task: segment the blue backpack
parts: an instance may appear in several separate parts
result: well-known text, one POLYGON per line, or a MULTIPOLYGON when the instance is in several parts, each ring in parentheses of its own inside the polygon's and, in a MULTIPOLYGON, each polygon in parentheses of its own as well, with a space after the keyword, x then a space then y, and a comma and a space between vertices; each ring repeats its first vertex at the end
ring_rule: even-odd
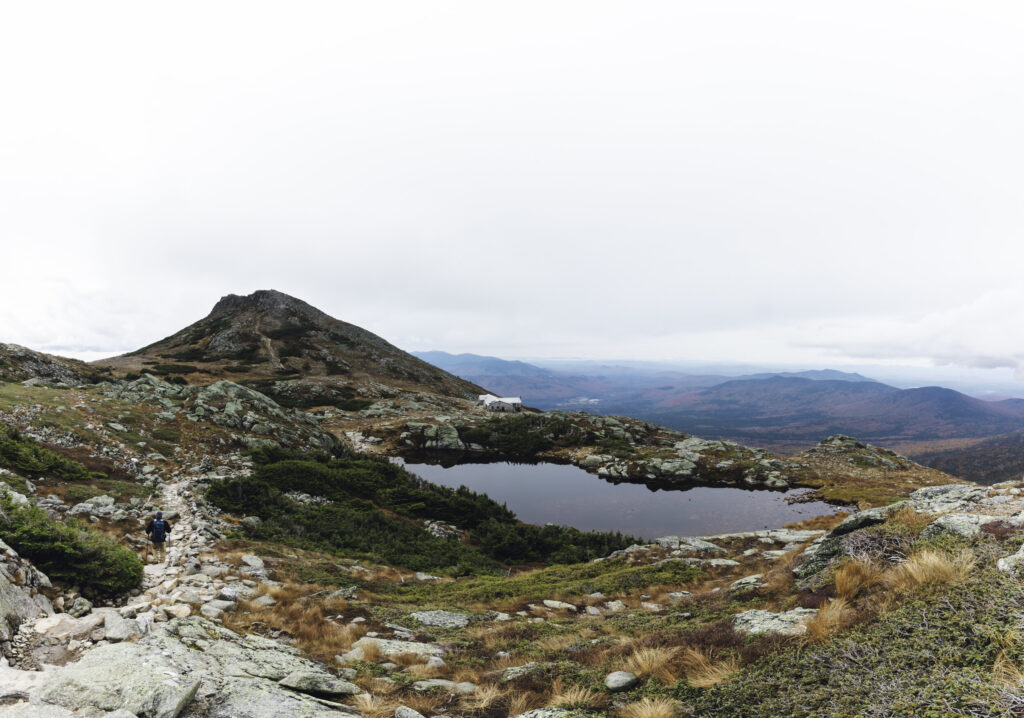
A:
POLYGON ((166 522, 163 520, 153 520, 151 527, 152 542, 164 542, 166 537, 166 522))

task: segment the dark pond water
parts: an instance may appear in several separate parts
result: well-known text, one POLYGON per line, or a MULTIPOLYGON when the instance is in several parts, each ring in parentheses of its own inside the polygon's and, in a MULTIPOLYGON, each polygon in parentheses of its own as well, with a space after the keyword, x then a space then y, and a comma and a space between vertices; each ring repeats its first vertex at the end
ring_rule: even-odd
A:
POLYGON ((785 492, 728 488, 697 487, 686 490, 652 490, 641 484, 612 484, 573 465, 492 463, 486 464, 463 464, 445 468, 439 465, 406 463, 406 468, 430 482, 454 488, 463 485, 507 505, 521 520, 536 524, 554 523, 586 530, 614 530, 648 539, 669 535, 700 535, 777 528, 787 523, 836 512, 839 508, 822 502, 790 503, 786 499, 808 493, 804 488, 785 492))

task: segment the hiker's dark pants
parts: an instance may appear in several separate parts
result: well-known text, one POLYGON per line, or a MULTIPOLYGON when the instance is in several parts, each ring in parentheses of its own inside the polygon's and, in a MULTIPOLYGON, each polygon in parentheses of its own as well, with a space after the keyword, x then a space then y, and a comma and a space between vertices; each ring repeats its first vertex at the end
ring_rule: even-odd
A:
POLYGON ((156 562, 164 562, 166 559, 165 542, 158 542, 154 541, 153 544, 156 562))

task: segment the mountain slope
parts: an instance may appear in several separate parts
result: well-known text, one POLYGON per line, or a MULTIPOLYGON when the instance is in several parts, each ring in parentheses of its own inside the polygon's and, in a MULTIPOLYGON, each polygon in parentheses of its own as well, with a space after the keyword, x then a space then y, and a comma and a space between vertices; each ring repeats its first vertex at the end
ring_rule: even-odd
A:
POLYGON ((73 384, 83 382, 91 371, 90 367, 83 362, 41 353, 16 344, 0 343, 0 381, 22 381, 37 378, 47 382, 73 384))
POLYGON ((126 355, 95 363, 125 372, 148 372, 186 377, 195 383, 206 383, 215 378, 231 378, 235 380, 295 380, 346 387, 350 392, 370 384, 472 400, 482 389, 399 349, 380 337, 357 326, 336 319, 298 299, 273 290, 261 290, 247 296, 229 295, 219 301, 208 316, 162 340, 126 355))

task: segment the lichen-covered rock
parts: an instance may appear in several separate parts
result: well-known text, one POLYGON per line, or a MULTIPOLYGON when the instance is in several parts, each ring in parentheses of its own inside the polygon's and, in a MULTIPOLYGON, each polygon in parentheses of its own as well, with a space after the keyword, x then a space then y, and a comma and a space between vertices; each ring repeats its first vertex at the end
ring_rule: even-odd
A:
POLYGON ((125 709, 137 715, 144 715, 153 718, 176 718, 195 695, 201 680, 187 668, 187 664, 180 665, 148 655, 140 644, 119 643, 104 645, 89 651, 78 662, 57 670, 41 687, 32 693, 31 700, 38 705, 56 705, 73 711, 92 712, 125 709))
POLYGON ((735 615, 732 620, 733 628, 738 631, 754 634, 771 633, 786 635, 801 635, 807 631, 805 621, 817 614, 817 609, 796 608, 789 611, 776 613, 764 610, 749 610, 735 615))
POLYGON ((417 681, 412 684, 413 689, 420 692, 427 692, 435 690, 449 691, 450 693, 463 695, 472 693, 477 690, 477 686, 470 682, 457 682, 445 679, 438 679, 436 678, 417 681))
MULTIPOLYGON (((33 599, 31 590, 27 587, 23 587, 14 583, 5 576, 4 571, 0 569, 0 644, 10 640, 23 622, 39 615, 42 611, 40 607, 33 599)), ((0 566, 3 566, 3 555, 0 549, 0 566)))
POLYGON ((531 662, 518 666, 513 666, 505 669, 501 672, 500 683, 510 683, 525 678, 532 678, 545 673, 555 666, 556 664, 548 662, 531 662))
POLYGON ((441 646, 426 643, 369 637, 364 637, 353 643, 353 650, 345 655, 353 660, 362 660, 362 647, 372 644, 380 654, 387 656, 392 656, 404 654, 415 654, 423 657, 443 655, 445 651, 441 646))
POLYGON ((319 664, 300 657, 294 648, 261 637, 240 635, 207 620, 195 617, 174 620, 154 628, 151 633, 137 642, 110 643, 89 649, 79 661, 45 675, 42 683, 29 691, 33 706, 58 706, 88 716, 103 716, 103 711, 124 710, 146 718, 176 718, 195 697, 207 707, 206 718, 274 718, 285 715, 297 718, 321 718, 338 714, 317 698, 306 696, 278 683, 298 673, 304 683, 336 686, 337 679, 319 664))
POLYGON ((462 628, 468 625, 470 617, 464 614, 441 610, 433 610, 431 611, 425 611, 415 612, 411 614, 411 618, 424 625, 435 627, 448 628, 462 628))
POLYGON ((743 592, 755 590, 763 585, 762 582, 763 575, 759 573, 744 577, 733 582, 729 587, 729 591, 736 592, 743 592))
POLYGON ((926 540, 945 533, 965 538, 971 538, 980 534, 982 525, 997 520, 996 517, 978 514, 951 513, 941 516, 922 530, 919 538, 926 540))
POLYGON ((394 718, 426 718, 421 713, 407 706, 402 705, 397 708, 394 713, 394 718))
POLYGON ((1004 571, 1012 571, 1024 564, 1024 545, 1022 545, 1017 552, 1009 556, 999 559, 996 564, 998 569, 1004 571))
POLYGON ((924 487, 913 492, 909 498, 910 505, 918 512, 927 513, 942 513, 960 511, 976 504, 986 497, 988 488, 975 485, 961 484, 950 484, 948 485, 924 487))
POLYGON ((358 686, 348 681, 342 680, 320 671, 310 671, 294 671, 279 681, 280 685, 295 690, 316 695, 330 696, 342 696, 353 695, 362 692, 358 686))

